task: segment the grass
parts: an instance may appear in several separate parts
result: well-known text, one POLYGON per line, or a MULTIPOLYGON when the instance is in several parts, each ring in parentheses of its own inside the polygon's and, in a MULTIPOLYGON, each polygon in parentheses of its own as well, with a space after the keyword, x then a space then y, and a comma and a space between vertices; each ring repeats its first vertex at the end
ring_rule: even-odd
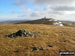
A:
POLYGON ((63 26, 65 27, 55 26, 48 25, 38 24, 3 24, 5 25, 0 24, 0 56, 59 56, 59 51, 75 51, 75 28, 73 27, 67 27, 63 26), (11 38, 5 37, 5 35, 13 33, 19 30, 19 29, 23 29, 27 30, 31 32, 40 32, 41 36, 29 38, 25 37, 15 38, 11 38), (32 47, 36 47, 39 49, 35 50, 36 51, 31 51, 33 50, 32 47), (40 50, 39 48, 42 47, 43 49, 44 50, 40 50))

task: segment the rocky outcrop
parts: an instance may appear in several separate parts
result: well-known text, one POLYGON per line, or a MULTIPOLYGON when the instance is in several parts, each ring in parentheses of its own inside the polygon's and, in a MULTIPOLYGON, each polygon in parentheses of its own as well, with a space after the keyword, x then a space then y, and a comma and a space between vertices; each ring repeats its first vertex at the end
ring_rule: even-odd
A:
POLYGON ((13 33, 6 36, 9 37, 35 37, 39 36, 39 33, 33 32, 29 32, 25 30, 19 30, 15 33, 13 33))

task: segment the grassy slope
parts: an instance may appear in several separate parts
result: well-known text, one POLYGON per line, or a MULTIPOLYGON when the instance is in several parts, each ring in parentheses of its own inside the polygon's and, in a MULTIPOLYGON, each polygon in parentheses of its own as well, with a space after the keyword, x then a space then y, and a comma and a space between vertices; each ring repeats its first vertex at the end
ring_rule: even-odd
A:
POLYGON ((0 25, 0 56, 58 56, 59 54, 60 49, 62 51, 75 51, 75 28, 70 27, 66 27, 52 26, 48 25, 36 24, 11 24, 7 25, 0 25), (36 37, 35 39, 35 37, 31 38, 22 38, 24 37, 20 38, 8 38, 4 37, 4 35, 9 34, 13 32, 15 32, 20 29, 25 29, 32 32, 40 32, 42 35, 40 37, 36 37), (45 49, 43 50, 32 51, 32 47, 34 46, 37 47, 41 47, 45 49), (47 46, 49 45, 53 46, 51 47, 47 46))

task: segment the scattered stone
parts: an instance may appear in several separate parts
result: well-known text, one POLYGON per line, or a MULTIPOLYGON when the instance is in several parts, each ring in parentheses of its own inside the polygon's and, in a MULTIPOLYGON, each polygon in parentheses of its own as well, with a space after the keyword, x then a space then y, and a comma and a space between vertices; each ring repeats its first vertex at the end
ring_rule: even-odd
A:
POLYGON ((17 31, 16 33, 13 33, 6 36, 8 37, 35 37, 39 36, 39 33, 33 32, 29 32, 25 30, 21 30, 17 31))
POLYGON ((63 40, 60 42, 68 42, 68 40, 63 40))
POLYGON ((63 40, 63 42, 68 42, 65 40, 63 40))
POLYGON ((40 51, 47 50, 45 48, 37 46, 38 47, 34 46, 30 48, 33 50, 31 51, 38 51, 36 50, 40 51))
POLYGON ((38 49, 40 50, 44 50, 44 48, 42 47, 40 48, 38 49))
POLYGON ((48 47, 52 47, 54 46, 48 45, 48 47))
POLYGON ((36 51, 37 49, 37 47, 32 47, 32 51, 36 51))
POLYGON ((20 51, 18 50, 13 51, 16 53, 17 53, 20 51))

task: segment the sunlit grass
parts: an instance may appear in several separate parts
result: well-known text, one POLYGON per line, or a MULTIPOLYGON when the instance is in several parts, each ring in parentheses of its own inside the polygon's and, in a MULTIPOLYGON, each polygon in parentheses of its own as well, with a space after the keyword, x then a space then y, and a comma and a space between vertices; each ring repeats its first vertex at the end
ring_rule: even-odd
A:
POLYGON ((75 51, 75 28, 73 27, 67 27, 63 26, 65 27, 55 26, 48 25, 38 24, 3 24, 5 25, 0 25, 0 56, 55 56, 53 55, 58 56, 59 56, 59 52, 60 50, 63 51, 75 51), (24 29, 29 31, 32 32, 38 32, 42 35, 41 36, 35 37, 27 37, 29 38, 25 37, 13 38, 9 38, 5 37, 5 35, 13 33, 18 31, 19 30, 21 29, 24 29), (34 47, 32 46, 41 47, 45 49, 41 51, 42 50, 38 50, 33 52, 31 47, 34 47), (48 45, 50 45, 53 47, 48 47, 48 45))

